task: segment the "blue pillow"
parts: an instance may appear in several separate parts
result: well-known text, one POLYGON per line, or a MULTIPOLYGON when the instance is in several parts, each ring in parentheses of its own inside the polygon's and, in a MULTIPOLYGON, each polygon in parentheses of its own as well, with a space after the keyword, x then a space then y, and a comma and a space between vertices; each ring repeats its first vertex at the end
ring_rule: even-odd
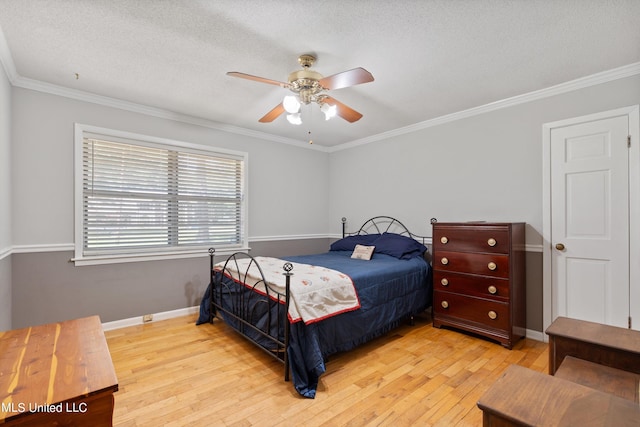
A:
POLYGON ((410 259, 416 257, 422 257, 427 250, 426 246, 425 246, 412 238, 394 233, 384 233, 371 244, 375 247, 375 252, 390 255, 399 259, 410 259))
POLYGON ((379 234, 365 234, 361 235, 355 235, 346 237, 336 241, 330 245, 330 251, 353 251, 358 244, 366 246, 371 246, 374 241, 382 236, 379 234))

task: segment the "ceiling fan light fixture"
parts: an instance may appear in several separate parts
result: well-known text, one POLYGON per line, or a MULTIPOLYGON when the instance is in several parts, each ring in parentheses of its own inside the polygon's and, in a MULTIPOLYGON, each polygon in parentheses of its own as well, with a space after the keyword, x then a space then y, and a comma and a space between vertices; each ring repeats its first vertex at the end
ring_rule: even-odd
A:
POLYGON ((291 123, 298 125, 302 123, 300 115, 302 104, 307 105, 311 103, 317 103, 325 115, 325 121, 337 116, 352 124, 362 118, 362 114, 326 94, 326 91, 345 88, 374 81, 373 76, 366 70, 360 67, 338 73, 325 77, 311 68, 316 59, 314 55, 304 53, 297 58, 303 69, 291 72, 287 82, 279 81, 230 70, 227 75, 277 86, 289 90, 295 94, 287 96, 259 120, 260 123, 270 123, 284 113, 288 113, 287 120, 291 123))
POLYGON ((289 122, 290 123, 296 125, 301 125, 302 123, 301 117, 300 113, 293 113, 287 115, 287 119, 289 122))
POLYGON ((286 111, 291 114, 294 114, 299 112, 301 105, 299 101, 296 96, 292 95, 289 95, 284 97, 283 103, 282 103, 285 110, 286 111))
POLYGON ((326 103, 322 103, 320 109, 325 115, 325 120, 328 120, 336 116, 337 112, 337 106, 335 105, 330 105, 326 103))

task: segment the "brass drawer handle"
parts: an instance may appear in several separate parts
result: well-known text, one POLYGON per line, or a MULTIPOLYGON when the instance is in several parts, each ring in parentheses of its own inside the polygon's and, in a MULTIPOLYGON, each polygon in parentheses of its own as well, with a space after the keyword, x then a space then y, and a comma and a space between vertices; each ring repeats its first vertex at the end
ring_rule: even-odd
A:
POLYGON ((495 320, 497 317, 497 313, 494 311, 492 310, 488 312, 488 317, 493 320, 495 320))
POLYGON ((449 307, 449 303, 446 301, 442 301, 441 304, 442 307, 446 309, 449 307))
POLYGON ((489 238, 487 242, 487 244, 491 247, 495 246, 497 243, 497 241, 493 238, 489 238))
POLYGON ((492 271, 496 270, 497 266, 494 262, 489 262, 487 266, 488 266, 488 269, 492 271))
POLYGON ((446 257, 444 257, 441 259, 441 263, 444 265, 447 265, 449 261, 446 257))
POLYGON ((442 236, 440 240, 442 244, 447 244, 448 242, 448 238, 446 236, 442 236))
POLYGON ((488 288, 488 292, 492 294, 496 294, 497 292, 497 288, 495 286, 491 285, 488 288))
POLYGON ((441 280, 441 284, 444 286, 448 286, 449 283, 447 278, 442 278, 441 280))

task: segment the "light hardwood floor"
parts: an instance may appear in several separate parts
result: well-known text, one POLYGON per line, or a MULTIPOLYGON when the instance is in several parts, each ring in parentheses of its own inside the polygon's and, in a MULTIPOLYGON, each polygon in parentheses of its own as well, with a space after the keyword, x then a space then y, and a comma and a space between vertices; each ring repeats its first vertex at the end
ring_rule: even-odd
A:
POLYGON ((510 351, 493 342, 450 330, 433 328, 427 315, 417 320, 414 326, 404 325, 384 336, 352 351, 331 357, 321 380, 315 400, 299 397, 290 382, 284 382, 282 365, 254 347, 218 319, 215 323, 195 326, 195 315, 105 332, 119 382, 119 390, 115 395, 114 426, 415 426, 481 426, 483 413, 476 406, 477 400, 511 363, 547 373, 548 353, 546 343, 523 339, 510 351))

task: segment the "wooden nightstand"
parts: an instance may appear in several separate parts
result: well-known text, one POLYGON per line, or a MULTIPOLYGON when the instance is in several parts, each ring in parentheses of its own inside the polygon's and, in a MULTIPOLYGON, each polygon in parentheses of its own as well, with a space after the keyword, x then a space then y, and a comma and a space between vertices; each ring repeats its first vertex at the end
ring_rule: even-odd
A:
POLYGON ((433 256, 434 286, 433 323, 434 327, 449 326, 485 336, 498 341, 504 346, 510 349, 526 332, 525 267, 525 223, 497 223, 481 222, 459 223, 445 223, 435 222, 433 226, 433 256))

